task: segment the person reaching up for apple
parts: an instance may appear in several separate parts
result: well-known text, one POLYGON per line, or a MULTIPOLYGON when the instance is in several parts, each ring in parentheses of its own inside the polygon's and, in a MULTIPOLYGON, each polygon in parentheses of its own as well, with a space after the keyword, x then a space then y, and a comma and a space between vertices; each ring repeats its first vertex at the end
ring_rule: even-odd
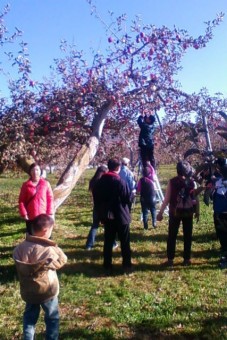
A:
POLYGON ((154 169, 155 169, 154 148, 154 141, 153 137, 155 128, 154 129, 155 118, 153 114, 151 114, 146 110, 144 110, 142 114, 138 117, 137 122, 140 128, 139 140, 140 154, 141 159, 143 167, 145 168, 146 166, 147 161, 151 161, 150 162, 154 169))

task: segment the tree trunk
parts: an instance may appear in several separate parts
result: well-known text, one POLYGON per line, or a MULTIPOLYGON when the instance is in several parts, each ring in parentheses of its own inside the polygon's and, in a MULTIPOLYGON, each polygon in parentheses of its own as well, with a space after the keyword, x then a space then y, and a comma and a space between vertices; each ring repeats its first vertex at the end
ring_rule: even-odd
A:
POLYGON ((24 156, 18 155, 17 158, 17 163, 22 169, 24 171, 28 174, 29 174, 29 169, 31 164, 35 162, 35 159, 31 156, 24 156))
POLYGON ((208 151, 212 152, 212 148, 209 132, 207 121, 206 113, 202 112, 202 115, 203 127, 205 130, 205 136, 207 148, 207 152, 208 151))
POLYGON ((78 153, 72 160, 67 167, 53 191, 54 195, 54 199, 55 211, 65 200, 70 194, 82 174, 86 169, 90 162, 94 157, 97 151, 99 143, 99 139, 96 137, 91 137, 89 140, 87 145, 83 145, 78 153))
POLYGON ((91 136, 88 141, 73 158, 66 168, 53 191, 54 195, 54 199, 55 211, 65 200, 70 194, 80 177, 96 154, 99 144, 100 138, 102 133, 105 120, 106 116, 113 105, 112 101, 104 104, 99 113, 95 117, 92 124, 93 131, 91 136))

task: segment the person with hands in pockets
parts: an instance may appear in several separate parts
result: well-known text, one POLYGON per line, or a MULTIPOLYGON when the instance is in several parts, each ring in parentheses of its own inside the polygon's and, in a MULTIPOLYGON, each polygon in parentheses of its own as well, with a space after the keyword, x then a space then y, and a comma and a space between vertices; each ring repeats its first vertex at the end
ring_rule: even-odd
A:
POLYGON ((37 216, 41 214, 45 214, 50 215, 54 220, 54 198, 52 190, 49 182, 45 179, 41 177, 41 171, 40 166, 36 163, 32 163, 29 168, 29 172, 30 178, 25 182, 22 185, 19 196, 19 212, 21 216, 26 222, 26 232, 31 233, 31 228, 32 220, 37 216))

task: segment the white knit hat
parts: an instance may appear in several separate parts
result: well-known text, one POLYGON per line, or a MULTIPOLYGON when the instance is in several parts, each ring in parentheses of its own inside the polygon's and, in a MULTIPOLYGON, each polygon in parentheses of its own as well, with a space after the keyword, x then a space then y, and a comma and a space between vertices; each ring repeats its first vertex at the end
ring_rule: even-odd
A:
POLYGON ((122 164, 127 165, 130 163, 130 159, 129 159, 125 157, 123 158, 122 159, 122 164))

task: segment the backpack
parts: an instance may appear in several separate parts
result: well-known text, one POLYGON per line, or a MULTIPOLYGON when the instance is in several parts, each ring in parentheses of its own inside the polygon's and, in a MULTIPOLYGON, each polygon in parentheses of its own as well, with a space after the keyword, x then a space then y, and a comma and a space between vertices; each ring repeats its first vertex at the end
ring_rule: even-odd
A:
POLYGON ((227 181, 222 178, 220 178, 216 181, 215 186, 215 190, 214 190, 212 198, 213 202, 213 208, 215 213, 222 213, 227 212, 227 181))
POLYGON ((191 190, 186 182, 185 181, 185 186, 181 188, 177 195, 177 200, 175 212, 175 216, 181 218, 192 217, 193 213, 194 213, 195 201, 192 196, 191 191, 190 193, 191 190))
POLYGON ((156 202, 156 194, 153 182, 150 180, 144 177, 142 177, 141 180, 141 188, 140 197, 141 201, 142 201, 148 204, 152 203, 155 204, 156 202))
POLYGON ((216 226, 217 228, 226 232, 227 232, 227 189, 226 191, 227 186, 227 182, 224 178, 220 178, 216 183, 212 198, 213 200, 213 207, 215 215, 215 220, 218 222, 216 226))

